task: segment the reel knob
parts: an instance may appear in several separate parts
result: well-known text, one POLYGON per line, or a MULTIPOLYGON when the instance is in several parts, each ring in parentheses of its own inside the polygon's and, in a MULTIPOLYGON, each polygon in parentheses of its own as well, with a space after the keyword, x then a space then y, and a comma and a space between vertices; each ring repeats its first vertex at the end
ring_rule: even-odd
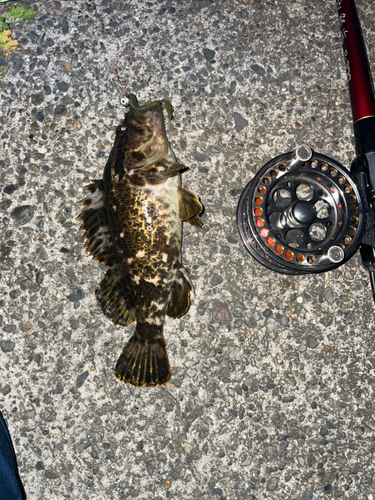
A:
POLYGON ((313 151, 303 144, 294 151, 278 156, 266 164, 246 186, 240 198, 237 211, 237 223, 241 237, 247 249, 259 262, 272 270, 287 274, 301 274, 325 272, 341 265, 349 259, 359 247, 365 227, 365 219, 362 206, 362 194, 349 172, 339 162, 313 151))

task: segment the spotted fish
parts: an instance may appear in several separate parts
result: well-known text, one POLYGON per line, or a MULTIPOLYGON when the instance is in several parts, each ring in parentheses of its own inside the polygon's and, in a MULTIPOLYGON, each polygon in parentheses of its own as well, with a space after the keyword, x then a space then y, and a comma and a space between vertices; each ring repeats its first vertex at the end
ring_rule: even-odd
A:
POLYGON ((163 331, 165 316, 177 318, 188 312, 193 287, 187 272, 180 261, 182 220, 196 226, 201 226, 202 205, 195 194, 180 185, 180 171, 187 167, 178 162, 168 142, 164 126, 163 103, 171 119, 172 109, 168 101, 158 101, 140 107, 133 95, 132 102, 123 122, 117 127, 115 141, 104 171, 103 179, 94 181, 86 189, 90 192, 80 203, 84 207, 78 218, 82 223, 80 229, 85 231, 86 249, 97 260, 109 268, 96 289, 96 296, 103 313, 117 325, 127 325, 136 320, 135 332, 125 346, 115 366, 116 376, 121 380, 137 386, 157 386, 168 381, 171 373, 163 331))

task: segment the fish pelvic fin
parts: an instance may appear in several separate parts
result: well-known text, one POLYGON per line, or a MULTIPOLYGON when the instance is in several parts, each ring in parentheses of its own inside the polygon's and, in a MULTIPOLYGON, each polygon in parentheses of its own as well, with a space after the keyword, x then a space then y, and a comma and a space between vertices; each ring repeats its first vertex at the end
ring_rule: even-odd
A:
POLYGON ((179 218, 183 221, 185 221, 195 226, 200 227, 203 225, 201 219, 197 216, 203 211, 203 207, 199 200, 198 196, 186 189, 180 186, 178 186, 177 190, 178 194, 179 212, 179 218))
POLYGON ((167 315, 173 318, 178 318, 185 314, 189 310, 190 304, 190 292, 194 292, 193 286, 187 273, 186 269, 181 265, 181 266, 177 273, 176 278, 172 286, 169 299, 166 310, 167 315))
POLYGON ((85 231, 83 237, 87 239, 85 246, 88 253, 96 260, 110 268, 116 261, 116 255, 112 244, 111 235, 109 227, 106 209, 104 203, 105 196, 104 191, 104 185, 102 180, 97 180, 85 187, 89 192, 85 198, 81 200, 78 204, 84 207, 81 213, 76 219, 82 222, 80 229, 85 231))
POLYGON ((114 265, 106 274, 95 290, 96 297, 101 308, 104 314, 113 321, 114 324, 121 325, 127 325, 131 323, 135 320, 135 306, 131 290, 126 280, 122 276, 118 265, 114 265))
POLYGON ((162 331, 162 326, 147 324, 137 324, 135 332, 125 346, 115 366, 115 373, 118 379, 126 383, 129 383, 135 386, 158 386, 164 384, 170 379, 171 373, 170 366, 166 349, 166 343, 162 331), (157 336, 154 335, 156 330, 158 330, 157 336))

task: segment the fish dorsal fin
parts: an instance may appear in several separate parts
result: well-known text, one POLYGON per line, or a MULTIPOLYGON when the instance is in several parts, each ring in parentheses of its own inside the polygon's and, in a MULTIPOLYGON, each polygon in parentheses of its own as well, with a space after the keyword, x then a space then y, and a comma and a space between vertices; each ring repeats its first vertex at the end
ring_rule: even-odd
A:
POLYGON ((127 325, 131 323, 135 320, 135 306, 131 291, 126 279, 123 278, 118 264, 116 264, 107 272, 103 279, 96 288, 95 293, 99 304, 104 314, 113 321, 116 325, 127 325))
POLYGON ((93 258, 108 267, 113 266, 117 261, 116 254, 112 243, 110 230, 108 222, 107 214, 104 203, 105 196, 104 189, 104 185, 102 180, 97 180, 84 188, 89 190, 89 194, 82 200, 78 204, 84 207, 81 214, 75 219, 83 222, 79 229, 85 231, 83 237, 87 239, 85 246, 87 252, 91 254, 93 258))
POLYGON ((180 219, 198 227, 202 226, 202 222, 198 215, 203 211, 203 207, 199 200, 198 196, 186 189, 180 186, 179 185, 177 189, 178 193, 179 213, 180 219))
POLYGON ((176 278, 172 286, 171 290, 168 304, 166 310, 166 314, 171 317, 176 318, 180 317, 185 314, 188 310, 190 306, 190 292, 194 292, 192 284, 185 268, 181 265, 177 273, 176 278))

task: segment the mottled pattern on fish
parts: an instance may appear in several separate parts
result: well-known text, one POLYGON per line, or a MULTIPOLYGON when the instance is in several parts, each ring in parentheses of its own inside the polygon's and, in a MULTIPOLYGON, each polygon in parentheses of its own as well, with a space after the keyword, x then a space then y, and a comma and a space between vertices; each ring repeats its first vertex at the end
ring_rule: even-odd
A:
POLYGON ((117 129, 115 143, 104 171, 103 181, 96 181, 88 187, 90 193, 81 203, 85 207, 79 218, 86 233, 88 251, 98 260, 108 266, 109 270, 96 289, 97 298, 104 313, 116 324, 126 325, 136 320, 137 324, 134 334, 126 345, 116 365, 115 371, 118 378, 136 385, 160 385, 170 378, 170 368, 165 346, 163 327, 165 316, 179 317, 189 309, 192 286, 186 271, 180 262, 181 238, 181 221, 185 220, 199 227, 201 222, 198 216, 202 208, 197 196, 180 186, 180 170, 186 168, 177 162, 165 135, 162 105, 144 108, 150 110, 131 109, 124 121, 117 129))

